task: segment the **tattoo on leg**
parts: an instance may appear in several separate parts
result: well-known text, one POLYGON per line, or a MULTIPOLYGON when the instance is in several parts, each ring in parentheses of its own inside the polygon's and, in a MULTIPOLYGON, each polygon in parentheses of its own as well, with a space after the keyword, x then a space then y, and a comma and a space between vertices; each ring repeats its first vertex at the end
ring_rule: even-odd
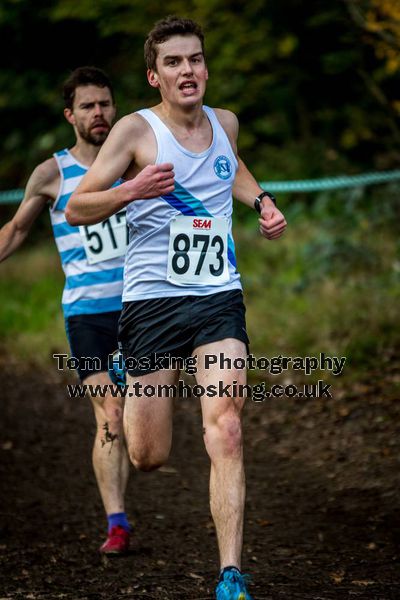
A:
POLYGON ((101 443, 103 448, 107 443, 111 444, 110 450, 110 454, 115 440, 118 439, 118 434, 112 434, 109 430, 109 426, 108 422, 104 423, 104 424, 102 428, 105 432, 104 439, 101 439, 101 443))
POLYGON ((206 429, 207 428, 203 427, 203 435, 207 434, 206 433, 206 429))

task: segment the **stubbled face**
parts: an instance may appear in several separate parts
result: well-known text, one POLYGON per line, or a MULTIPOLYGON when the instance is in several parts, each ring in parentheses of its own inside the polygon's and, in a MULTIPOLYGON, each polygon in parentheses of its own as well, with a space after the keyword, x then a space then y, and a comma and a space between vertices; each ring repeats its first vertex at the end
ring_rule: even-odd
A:
POLYGON ((149 69, 147 74, 150 85, 159 88, 163 101, 188 107, 195 104, 201 103, 206 89, 206 82, 208 78, 208 73, 199 38, 194 35, 175 35, 165 42, 157 46, 158 52, 155 71, 149 69))
POLYGON ((92 85, 78 86, 75 91, 75 96, 72 109, 65 109, 64 113, 67 119, 75 128, 78 136, 90 144, 97 146, 101 146, 108 135, 112 125, 115 115, 115 108, 109 88, 92 85))

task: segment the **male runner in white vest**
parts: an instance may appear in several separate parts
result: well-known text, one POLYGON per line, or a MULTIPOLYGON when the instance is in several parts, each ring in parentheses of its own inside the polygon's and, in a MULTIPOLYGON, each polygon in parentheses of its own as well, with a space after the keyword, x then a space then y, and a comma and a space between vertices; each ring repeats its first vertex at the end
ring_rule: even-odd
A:
MULTIPOLYGON (((115 104, 111 83, 104 72, 93 67, 82 67, 75 70, 64 84, 65 116, 74 129, 77 143, 70 149, 62 150, 36 167, 29 179, 23 200, 12 220, 0 229, 0 262, 11 255, 23 242, 36 219, 45 207, 49 206, 53 230, 66 278, 62 304, 72 356, 79 359, 85 357, 100 362, 92 369, 83 364, 78 372, 83 384, 111 384, 108 372, 108 356, 117 348, 117 326, 122 304, 123 270, 126 241, 125 215, 121 213, 96 227, 85 228, 71 227, 65 220, 65 210, 71 194, 94 161, 111 128, 115 115, 115 104)), ((92 397, 97 429, 93 450, 93 464, 99 489, 108 519, 108 536, 100 551, 109 554, 119 554, 128 550, 130 530, 124 506, 124 495, 128 478, 129 464, 122 426, 122 400, 108 395, 104 398, 92 397)))
MULTIPOLYGON (((248 340, 246 331, 240 279, 237 269, 231 229, 232 189, 235 180, 234 195, 246 204, 259 210, 261 234, 270 239, 280 238, 286 226, 285 220, 268 193, 263 192, 237 156, 238 121, 231 111, 206 107, 203 102, 208 74, 204 56, 202 31, 194 21, 170 16, 155 25, 145 44, 148 82, 161 93, 161 104, 126 116, 115 125, 92 167, 79 186, 67 208, 67 220, 73 224, 87 224, 110 216, 126 207, 130 238, 125 264, 123 306, 119 328, 119 338, 128 370, 128 383, 153 386, 157 393, 147 398, 136 385, 124 408, 124 425, 130 459, 137 468, 148 471, 161 466, 169 456, 172 433, 172 399, 158 392, 157 385, 177 384, 180 369, 171 367, 171 358, 197 357, 196 382, 203 387, 246 383, 246 375, 243 369, 216 368, 212 371, 205 366, 207 356, 224 354, 225 358, 246 358, 248 340), (140 177, 146 170, 151 175, 157 166, 163 170, 157 175, 166 188, 160 195, 143 194, 137 201, 142 183, 140 177), (109 187, 120 176, 126 181, 116 188, 109 187)), ((205 446, 211 461, 210 492, 211 510, 217 532, 221 564, 220 578, 216 590, 218 600, 250 600, 244 578, 240 572, 245 491, 240 413, 245 399, 232 391, 228 397, 221 393, 212 397, 206 394, 201 399, 205 446)))

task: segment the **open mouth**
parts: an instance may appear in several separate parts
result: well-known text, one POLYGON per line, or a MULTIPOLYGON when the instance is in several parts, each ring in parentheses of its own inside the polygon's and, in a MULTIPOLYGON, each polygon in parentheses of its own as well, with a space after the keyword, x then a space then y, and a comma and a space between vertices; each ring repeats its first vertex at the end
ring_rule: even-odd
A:
POLYGON ((197 84, 193 81, 187 81, 180 84, 179 89, 183 91, 190 90, 196 90, 197 88, 197 84))

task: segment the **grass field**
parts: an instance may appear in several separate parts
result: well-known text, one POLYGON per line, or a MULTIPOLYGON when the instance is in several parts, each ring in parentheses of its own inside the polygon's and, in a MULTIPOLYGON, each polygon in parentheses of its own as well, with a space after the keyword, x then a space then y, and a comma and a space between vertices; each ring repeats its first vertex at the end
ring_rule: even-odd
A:
MULTIPOLYGON (((400 328, 398 324, 398 307, 400 303, 400 265, 398 236, 396 232, 399 213, 396 189, 386 187, 367 195, 356 192, 310 199, 309 204, 303 199, 285 205, 289 226, 284 238, 277 242, 269 242, 258 236, 256 215, 243 208, 239 208, 234 232, 239 266, 244 284, 251 351, 255 356, 300 356, 326 354, 347 357, 345 376, 355 377, 388 361, 400 345, 400 328)), ((63 282, 63 276, 54 243, 48 240, 25 247, 0 266, 0 325, 2 333, 1 350, 22 359, 43 364, 50 363, 53 352, 68 351, 60 305, 63 282)))
POLYGON ((54 351, 67 351, 67 343, 64 330, 64 324, 60 306, 63 286, 63 274, 54 242, 49 241, 36 244, 31 248, 28 243, 18 252, 0 265, 0 327, 2 332, 1 341, 1 351, 4 355, 7 352, 18 358, 42 365, 49 361, 54 351))

